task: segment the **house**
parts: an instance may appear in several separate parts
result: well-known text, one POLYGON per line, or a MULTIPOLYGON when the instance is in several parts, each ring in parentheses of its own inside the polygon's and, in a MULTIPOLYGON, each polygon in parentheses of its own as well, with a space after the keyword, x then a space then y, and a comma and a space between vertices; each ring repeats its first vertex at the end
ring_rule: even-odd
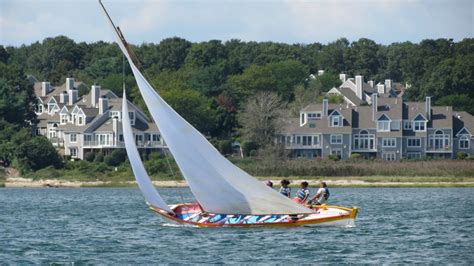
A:
POLYGON ((343 159, 349 158, 351 154, 356 153, 365 158, 377 158, 387 160, 399 160, 403 158, 420 158, 424 157, 443 158, 455 158, 458 152, 462 151, 474 157, 474 137, 474 117, 466 112, 454 112, 451 106, 432 106, 430 97, 426 97, 425 102, 405 102, 402 97, 404 88, 401 84, 393 85, 392 80, 386 80, 384 84, 377 84, 377 89, 373 86, 373 82, 365 83, 362 76, 356 76, 355 81, 342 76, 345 80, 340 87, 329 92, 344 96, 345 104, 329 104, 326 97, 321 104, 311 104, 301 109, 299 118, 295 118, 285 122, 277 135, 277 142, 283 145, 293 158, 313 158, 318 157, 325 158, 331 154, 336 155, 343 159))
MULTIPOLYGON (((60 86, 53 86, 48 82, 34 82, 34 90, 37 100, 36 112, 39 122, 36 126, 36 134, 45 136, 65 155, 74 158, 83 159, 88 152, 96 153, 100 151, 106 154, 110 153, 113 149, 124 148, 121 122, 122 112, 122 99, 109 90, 101 89, 100 85, 92 85, 89 93, 81 97, 78 96, 78 91, 81 86, 87 87, 83 82, 75 82, 74 78, 67 78, 65 83, 60 86)), ((136 106, 128 101, 129 114, 137 146, 141 152, 149 152, 166 148, 156 125, 136 106)))

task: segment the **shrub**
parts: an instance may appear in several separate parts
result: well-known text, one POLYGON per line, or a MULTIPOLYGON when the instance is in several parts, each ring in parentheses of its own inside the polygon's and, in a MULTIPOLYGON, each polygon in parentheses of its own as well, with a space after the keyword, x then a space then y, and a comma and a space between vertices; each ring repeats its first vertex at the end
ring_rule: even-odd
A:
POLYGON ((257 151, 254 149, 253 149, 249 152, 248 156, 252 157, 256 157, 257 155, 257 151))
POLYGON ((97 154, 94 159, 94 162, 103 162, 104 160, 104 156, 102 152, 101 152, 97 154))
POLYGON ((104 161, 107 165, 112 166, 117 166, 124 162, 126 158, 126 151, 123 149, 115 149, 110 155, 106 156, 105 155, 104 161))
POLYGON ((44 168, 48 166, 52 166, 55 168, 59 168, 62 166, 62 162, 61 158, 49 140, 42 136, 40 137, 34 137, 27 141, 22 144, 17 148, 15 153, 19 170, 23 173, 27 172, 31 170, 35 171, 44 168))
POLYGON ((361 154, 357 153, 353 153, 350 155, 350 159, 356 161, 362 159, 362 158, 361 154))
POLYGON ((95 158, 95 153, 93 152, 86 152, 84 156, 84 160, 88 161, 89 162, 93 162, 95 158))
POLYGON ((340 160, 340 156, 332 154, 331 153, 328 157, 328 159, 334 161, 338 161, 340 160))
POLYGON ((220 152, 221 153, 225 155, 232 154, 233 151, 232 146, 232 141, 230 140, 220 140, 218 143, 218 149, 220 152))
POLYGON ((244 154, 244 155, 249 156, 256 156, 256 150, 259 148, 256 142, 254 141, 242 141, 241 143, 241 147, 244 154), (253 155, 249 154, 253 151, 255 151, 255 154, 253 155))
POLYGON ((457 158, 461 160, 467 159, 468 155, 468 154, 462 151, 461 151, 457 153, 457 158))

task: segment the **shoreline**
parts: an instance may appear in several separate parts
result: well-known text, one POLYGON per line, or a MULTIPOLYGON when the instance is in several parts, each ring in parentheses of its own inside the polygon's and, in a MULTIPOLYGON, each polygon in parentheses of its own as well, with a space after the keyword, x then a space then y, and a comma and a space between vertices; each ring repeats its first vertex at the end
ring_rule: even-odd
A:
MULTIPOLYGON (((80 181, 57 179, 53 179, 35 180, 27 178, 14 177, 5 179, 4 186, 6 188, 70 188, 93 187, 136 187, 137 185, 135 181, 102 181, 98 180, 94 181, 80 181)), ((428 182, 422 181, 418 182, 408 181, 402 181, 398 182, 390 181, 373 181, 361 180, 362 177, 353 177, 350 179, 326 179, 329 186, 332 187, 474 187, 474 181, 462 181, 456 182, 438 181, 428 182)), ((163 180, 157 181, 153 181, 153 183, 156 187, 169 188, 184 187, 188 187, 185 181, 179 180, 163 180)), ((319 187, 319 179, 312 178, 314 179, 306 178, 308 179, 291 179, 292 185, 295 188, 301 181, 307 181, 310 187, 319 187)), ((278 187, 280 179, 259 177, 260 180, 272 180, 274 187, 278 187)), ((0 183, 0 188, 2 187, 0 183)))

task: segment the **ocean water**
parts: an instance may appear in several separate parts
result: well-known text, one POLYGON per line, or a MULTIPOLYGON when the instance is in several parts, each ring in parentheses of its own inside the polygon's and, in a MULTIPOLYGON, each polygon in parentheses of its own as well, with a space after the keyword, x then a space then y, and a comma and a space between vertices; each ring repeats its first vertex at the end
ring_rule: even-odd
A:
MULTIPOLYGON (((138 188, 92 188, 70 189, 64 188, 20 189, 0 188, 0 263, 70 264, 85 263, 145 263, 328 263, 332 264, 347 263, 459 263, 474 264, 474 188, 342 188, 332 189, 330 203, 360 208, 355 228, 340 227, 256 228, 249 229, 235 228, 198 228, 178 226, 164 220, 146 207, 138 188)), ((161 189, 163 197, 170 203, 191 199, 189 189, 161 189)))

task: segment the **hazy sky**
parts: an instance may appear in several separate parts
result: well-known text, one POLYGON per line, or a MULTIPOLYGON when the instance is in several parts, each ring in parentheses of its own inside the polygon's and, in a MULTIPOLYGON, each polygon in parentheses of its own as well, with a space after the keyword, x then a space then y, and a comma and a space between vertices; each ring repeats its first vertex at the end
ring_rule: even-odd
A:
MULTIPOLYGON (((273 41, 291 43, 308 43, 317 42, 326 43, 344 36, 351 41, 366 37, 384 44, 407 41, 417 42, 427 38, 452 38, 457 41, 467 37, 474 38, 474 0, 405 0, 401 1, 379 0, 354 0, 288 1, 265 0, 251 1, 197 0, 193 1, 133 0, 102 0, 130 43, 158 42, 164 38, 178 36, 193 41, 240 39, 246 41, 273 41)), ((42 40, 47 37, 65 35, 77 41, 113 41, 112 31, 108 26, 97 0, 0 0, 0 44, 16 46, 42 40)))

